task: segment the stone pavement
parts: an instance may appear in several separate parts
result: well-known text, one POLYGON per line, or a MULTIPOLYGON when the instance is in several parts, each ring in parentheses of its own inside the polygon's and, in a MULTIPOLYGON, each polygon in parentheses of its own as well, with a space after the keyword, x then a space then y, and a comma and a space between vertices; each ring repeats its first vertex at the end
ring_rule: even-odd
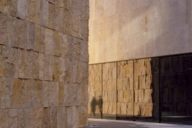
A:
POLYGON ((192 128, 192 125, 186 125, 172 124, 156 123, 141 122, 127 121, 123 121, 109 120, 93 119, 89 119, 88 128, 192 128))

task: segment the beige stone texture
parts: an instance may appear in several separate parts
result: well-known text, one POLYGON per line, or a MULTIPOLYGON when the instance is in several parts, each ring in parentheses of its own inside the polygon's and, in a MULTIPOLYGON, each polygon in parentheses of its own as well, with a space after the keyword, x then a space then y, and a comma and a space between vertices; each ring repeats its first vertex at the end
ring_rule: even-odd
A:
POLYGON ((89 1, 85 0, 78 2, 78 0, 0 0, 0 128, 82 128, 86 126, 87 122, 87 116, 88 110, 87 106, 88 100, 88 33, 89 1), (71 25, 66 32, 64 26, 68 26, 69 22, 71 25), (67 19, 66 14, 71 15, 71 17, 67 19))
POLYGON ((153 97, 154 88, 152 82, 152 76, 153 72, 152 61, 151 59, 138 59, 140 60, 135 60, 119 61, 110 63, 92 64, 89 67, 89 111, 92 109, 90 108, 92 97, 97 97, 102 96, 103 100, 103 112, 104 116, 121 117, 153 117, 153 108, 154 104, 153 97))

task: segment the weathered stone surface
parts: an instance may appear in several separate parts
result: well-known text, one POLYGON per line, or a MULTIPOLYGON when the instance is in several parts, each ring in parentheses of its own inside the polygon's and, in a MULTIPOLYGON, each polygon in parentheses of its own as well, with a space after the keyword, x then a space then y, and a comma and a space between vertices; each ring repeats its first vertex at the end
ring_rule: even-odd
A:
POLYGON ((78 8, 70 8, 77 2, 66 0, 0 0, 0 128, 74 128, 83 127, 86 125, 87 117, 87 110, 88 94, 87 90, 88 86, 88 48, 83 48, 88 46, 88 28, 88 18, 82 18, 82 26, 78 23, 73 22, 73 25, 77 25, 81 30, 81 34, 85 36, 81 39, 73 34, 71 29, 64 34, 64 26, 68 23, 72 23, 72 20, 78 19, 82 15, 88 14, 88 6, 86 6, 87 10, 79 12, 79 8, 85 7, 84 5, 88 5, 88 1, 82 1, 78 4, 78 8), (65 13, 79 13, 78 18, 72 17, 69 19, 64 19, 65 13), (83 62, 81 58, 84 58, 83 62), (67 5, 63 3, 68 3, 67 5))
POLYGON ((0 14, 0 44, 4 44, 8 43, 8 17, 2 14, 0 14))
POLYGON ((17 0, 17 17, 24 19, 26 18, 28 14, 28 9, 27 11, 28 7, 28 0, 17 0))
POLYGON ((67 128, 77 128, 79 125, 79 113, 77 107, 73 106, 75 107, 68 107, 67 110, 67 128))
MULTIPOLYGON (((55 29, 61 32, 63 32, 64 28, 64 22, 63 24, 64 18, 64 8, 62 7, 56 7, 55 10, 55 21, 54 19, 55 23, 55 29)), ((60 3, 63 1, 61 0, 57 0, 60 1, 61 1, 61 2, 58 2, 59 5, 57 6, 65 6, 61 4, 63 3, 60 3)))
POLYGON ((44 42, 45 36, 45 29, 42 27, 38 25, 35 25, 35 39, 34 46, 34 50, 41 53, 44 53, 45 49, 45 40, 44 42))
POLYGON ((21 108, 30 107, 31 105, 31 94, 30 94, 28 89, 30 89, 28 85, 29 81, 17 79, 15 80, 14 80, 12 92, 11 101, 11 106, 14 108, 21 108))
MULTIPOLYGON (((95 94, 99 93, 99 95, 103 97, 103 113, 106 115, 111 115, 121 117, 134 117, 132 116, 145 117, 152 116, 153 112, 153 100, 152 102, 153 97, 152 78, 152 70, 151 59, 141 59, 137 60, 132 60, 116 62, 100 64, 94 64, 89 66, 89 102, 89 107, 91 103, 91 98, 94 96, 99 97, 95 94)), ((91 109, 90 107, 89 110, 91 109)))
POLYGON ((40 16, 41 2, 40 0, 39 1, 37 0, 29 0, 28 3, 29 1, 28 6, 28 19, 33 22, 38 23, 40 23, 40 16))
POLYGON ((67 128, 67 121, 66 123, 67 115, 66 108, 64 107, 58 107, 57 110, 57 128, 67 128))
POLYGON ((54 3, 49 2, 48 5, 49 12, 48 19, 48 27, 51 28, 55 28, 55 24, 56 12, 56 7, 54 3))

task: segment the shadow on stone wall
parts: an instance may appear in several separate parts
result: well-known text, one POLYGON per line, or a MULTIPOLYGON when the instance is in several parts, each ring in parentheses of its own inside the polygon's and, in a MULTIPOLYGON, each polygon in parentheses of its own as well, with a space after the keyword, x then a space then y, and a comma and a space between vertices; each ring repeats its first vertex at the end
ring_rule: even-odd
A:
POLYGON ((96 112, 95 116, 90 116, 92 117, 101 118, 99 117, 110 118, 129 120, 159 121, 184 122, 191 121, 192 113, 192 96, 189 94, 192 90, 192 54, 188 54, 184 55, 161 57, 140 59, 107 63, 92 65, 90 65, 89 70, 90 74, 89 79, 89 94, 90 98, 95 96, 102 97, 102 113, 99 107, 94 108, 96 112))

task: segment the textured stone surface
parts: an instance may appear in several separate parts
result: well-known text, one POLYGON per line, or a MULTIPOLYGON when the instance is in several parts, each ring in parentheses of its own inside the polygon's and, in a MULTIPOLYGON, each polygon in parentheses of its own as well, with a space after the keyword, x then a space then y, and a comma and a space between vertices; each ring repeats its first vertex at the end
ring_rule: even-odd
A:
POLYGON ((89 78, 89 86, 92 90, 89 95, 89 97, 92 96, 92 92, 96 92, 98 88, 104 88, 101 94, 104 99, 104 106, 103 111, 109 112, 103 114, 111 114, 111 115, 115 113, 114 117, 120 117, 118 118, 129 117, 140 117, 145 118, 151 117, 158 120, 160 119, 160 112, 163 120, 165 116, 176 116, 180 115, 191 116, 192 114, 191 105, 192 101, 191 92, 192 88, 191 86, 192 82, 191 78, 192 72, 192 54, 185 54, 187 55, 182 55, 162 57, 151 58, 132 60, 123 61, 119 61, 111 63, 97 64, 93 64, 89 66, 91 75, 89 78), (96 85, 96 81, 93 80, 99 76, 101 77, 99 83, 104 83, 99 86, 93 88, 92 86, 96 85), (102 69, 103 71, 99 70, 102 69))
MULTIPOLYGON (((154 104, 152 100, 153 99, 153 95, 152 72, 152 68, 151 59, 140 59, 138 60, 134 60, 122 61, 110 63, 98 64, 94 64, 89 66, 89 74, 90 72, 89 81, 89 87, 90 89, 89 94, 89 98, 95 97, 102 96, 103 100, 103 114, 106 116, 111 115, 114 117, 134 117, 132 116, 141 117, 153 117, 153 106, 154 104)), ((91 99, 89 100, 89 107, 91 103, 91 99)))
POLYGON ((79 1, 77 0, 0 0, 0 128, 75 128, 84 127, 87 122, 87 110, 88 94, 87 90, 88 86, 88 4, 89 6, 88 0, 79 1))

